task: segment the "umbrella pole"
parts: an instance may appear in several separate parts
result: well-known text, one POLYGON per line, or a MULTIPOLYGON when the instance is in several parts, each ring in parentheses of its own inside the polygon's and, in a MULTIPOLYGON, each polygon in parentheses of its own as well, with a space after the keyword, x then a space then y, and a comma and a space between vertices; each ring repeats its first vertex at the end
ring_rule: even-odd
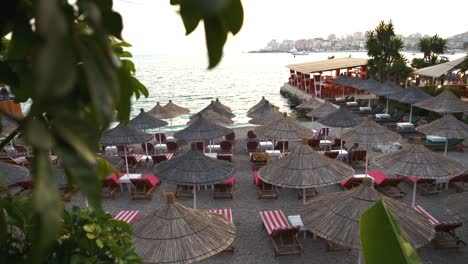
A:
POLYGON ((410 113, 409 122, 412 123, 412 106, 413 106, 411 103, 410 108, 410 113))
POLYGON ((444 158, 446 156, 448 148, 448 137, 446 137, 445 143, 444 154, 444 158))
MULTIPOLYGON (((146 156, 148 156, 147 142, 145 142, 146 156)), ((145 129, 144 132, 146 132, 145 129)))
POLYGON ((172 118, 170 118, 170 122, 171 132, 171 137, 173 134, 172 122, 172 118))
POLYGON ((283 149, 282 153, 285 153, 285 140, 283 140, 282 143, 283 143, 282 146, 282 151, 283 149))
POLYGON ((341 154, 343 147, 342 132, 343 128, 341 126, 340 129, 340 154, 341 154))
POLYGON ((363 260, 362 249, 359 249, 358 262, 358 264, 362 264, 363 262, 363 260))
POLYGON ((365 170, 365 174, 367 178, 368 167, 368 163, 369 155, 368 146, 370 145, 366 144, 366 159, 365 170))
POLYGON ((306 190, 307 189, 303 188, 303 205, 307 204, 306 203, 306 190))
POLYGON ((354 102, 358 101, 357 100, 356 98, 357 96, 357 90, 355 87, 355 91, 354 102))
POLYGON ((193 189, 194 201, 194 205, 193 206, 195 210, 196 208, 196 192, 197 186, 195 185, 193 185, 193 189))
POLYGON ((415 207, 416 195, 416 191, 417 183, 418 182, 414 181, 413 188, 412 204, 412 207, 415 207))
POLYGON ((388 109, 389 101, 387 97, 386 102, 386 112, 384 113, 388 114, 388 109))
POLYGON ((124 154, 126 166, 126 170, 128 176, 129 173, 128 162, 126 149, 126 145, 124 145, 124 154))

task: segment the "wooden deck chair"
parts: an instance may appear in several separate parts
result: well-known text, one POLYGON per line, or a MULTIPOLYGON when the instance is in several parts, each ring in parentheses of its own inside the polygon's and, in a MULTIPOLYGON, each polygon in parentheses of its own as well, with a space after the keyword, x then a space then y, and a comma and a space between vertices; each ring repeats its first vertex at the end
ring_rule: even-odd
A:
POLYGON ((119 181, 118 177, 114 174, 113 174, 102 181, 103 187, 103 196, 106 197, 113 199, 115 198, 115 194, 121 187, 120 181, 119 181))
MULTIPOLYGON (((220 215, 230 222, 233 222, 233 218, 231 209, 229 208, 225 209, 213 209, 209 210, 209 212, 216 215, 220 215)), ((233 253, 235 249, 234 244, 231 244, 229 247, 222 251, 228 252, 232 252, 233 253)))
POLYGON ((433 224, 436 231, 436 235, 432 242, 434 247, 438 249, 449 248, 457 248, 468 245, 464 241, 457 236, 455 230, 463 225, 463 222, 457 221, 445 222, 441 222, 431 215, 423 208, 419 205, 416 205, 414 208, 423 215, 433 224))
POLYGON ((297 238, 300 227, 291 227, 284 214, 281 210, 274 210, 272 211, 261 211, 260 213, 264 226, 271 241, 273 245, 275 252, 275 256, 297 254, 303 254, 303 248, 297 238))
POLYGON ((175 195, 176 198, 193 198, 193 185, 177 185, 175 195))
POLYGON ((366 159, 367 151, 364 149, 356 149, 358 150, 353 150, 349 151, 348 156, 348 162, 351 163, 352 166, 355 167, 357 163, 362 162, 366 163, 366 159))
POLYGON ((411 177, 407 177, 408 180, 414 184, 415 181, 416 183, 421 195, 437 194, 441 192, 442 188, 436 183, 435 179, 422 179, 411 177))
POLYGON ((362 184, 363 178, 359 178, 351 177, 351 178, 344 180, 340 183, 341 188, 344 190, 348 190, 359 186, 362 184))
MULTIPOLYGON (((137 167, 140 165, 143 160, 144 155, 142 154, 130 154, 132 155, 127 155, 127 160, 130 173, 131 172, 135 172, 137 167)), ((122 170, 126 170, 126 167, 124 166, 123 165, 122 170)), ((125 156, 121 156, 124 160, 125 162, 125 156)))
POLYGON ((151 200, 152 198, 152 194, 157 185, 161 182, 159 180, 155 175, 151 174, 146 174, 146 175, 139 179, 130 179, 130 180, 133 185, 133 187, 130 194, 132 199, 147 199, 151 200))
POLYGON ((137 219, 137 218, 140 214, 140 211, 133 211, 121 210, 123 211, 118 211, 113 218, 114 219, 119 221, 123 221, 130 224, 137 219))
POLYGON ((458 192, 463 192, 466 190, 468 190, 468 172, 465 173, 458 176, 453 177, 449 179, 449 185, 453 185, 455 188, 457 193, 458 192))
POLYGON ((228 162, 233 162, 233 154, 227 154, 223 153, 225 154, 218 153, 217 155, 217 159, 221 160, 230 161, 228 162))
POLYGON ((253 174, 254 183, 255 183, 257 190, 257 199, 277 199, 279 194, 279 193, 276 186, 268 183, 263 182, 259 177, 258 175, 258 171, 254 171, 253 174))
POLYGON ((155 155, 151 156, 151 157, 153 161, 153 166, 157 165, 158 164, 167 160, 171 160, 174 155, 173 153, 167 153, 163 154, 155 155))
POLYGON ((213 191, 213 198, 216 199, 231 199, 233 198, 233 194, 235 182, 235 179, 233 175, 231 178, 222 183, 218 184, 214 184, 213 191))
POLYGON ((406 194, 399 186, 400 183, 404 180, 405 180, 405 177, 395 177, 391 178, 386 175, 383 171, 368 171, 368 173, 367 173, 370 177, 374 178, 375 185, 377 190, 378 190, 385 195, 390 197, 393 198, 401 198, 405 196, 406 194))

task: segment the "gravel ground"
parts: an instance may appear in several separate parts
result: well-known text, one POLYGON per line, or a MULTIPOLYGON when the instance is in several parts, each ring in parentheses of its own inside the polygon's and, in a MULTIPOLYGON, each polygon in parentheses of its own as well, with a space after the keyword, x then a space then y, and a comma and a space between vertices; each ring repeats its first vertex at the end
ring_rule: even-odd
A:
MULTIPOLYGON (((287 215, 298 214, 298 210, 302 207, 302 201, 297 199, 296 190, 286 189, 280 189, 280 197, 276 200, 258 200, 256 196, 256 189, 252 180, 252 171, 245 145, 246 141, 245 136, 248 128, 235 129, 237 137, 235 145, 235 155, 234 159, 236 183, 233 199, 213 200, 210 190, 201 190, 198 195, 197 207, 201 209, 232 208, 233 217, 237 230, 234 253, 221 253, 201 262, 202 263, 302 263, 356 263, 358 259, 358 251, 326 252, 324 240, 319 238, 315 240, 310 233, 305 240, 300 233, 299 240, 304 248, 304 253, 299 255, 275 257, 273 248, 261 221, 259 211, 266 210, 281 209, 287 215)), ((131 200, 127 192, 118 193, 115 200, 106 199, 103 203, 105 210, 114 213, 119 210, 140 210, 142 216, 147 215, 164 204, 163 192, 175 191, 175 186, 164 182, 154 191, 153 201, 141 200, 131 200)), ((435 250, 430 243, 418 251, 424 263, 468 263, 468 247, 456 249, 435 250)), ((452 188, 437 195, 427 196, 417 195, 417 203, 421 205, 433 215, 441 220, 454 220, 446 212, 444 208, 445 201, 449 195, 454 194, 456 190, 452 188)), ((452 151, 447 154, 448 156, 462 162, 468 170, 468 153, 452 151)), ((342 191, 337 185, 318 188, 319 193, 342 191)), ((410 203, 412 189, 409 184, 405 183, 401 187, 409 194, 405 196, 404 201, 410 203)), ((78 194, 73 197, 71 204, 84 206, 82 197, 78 194)), ((468 229, 465 224, 464 230, 459 230, 458 234, 466 241, 468 241, 468 229)), ((192 199, 179 199, 178 202, 190 207, 194 204, 192 199)), ((363 173, 363 168, 357 168, 356 173, 363 173)), ((290 149, 294 148, 294 144, 290 144, 290 149)), ((371 151, 370 155, 378 154, 371 151)), ((401 144, 407 144, 404 139, 401 144)))

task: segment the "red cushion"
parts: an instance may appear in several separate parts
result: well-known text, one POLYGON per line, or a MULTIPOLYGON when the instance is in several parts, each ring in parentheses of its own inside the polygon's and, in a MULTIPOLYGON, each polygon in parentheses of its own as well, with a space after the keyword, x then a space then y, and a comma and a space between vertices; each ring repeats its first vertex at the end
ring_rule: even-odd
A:
POLYGON ((114 174, 113 174, 108 177, 106 179, 107 182, 111 182, 117 186, 120 186, 120 182, 116 175, 114 174))
POLYGON ((158 178, 155 175, 151 174, 147 174, 142 178, 145 179, 152 185, 150 186, 156 186, 160 182, 158 178))

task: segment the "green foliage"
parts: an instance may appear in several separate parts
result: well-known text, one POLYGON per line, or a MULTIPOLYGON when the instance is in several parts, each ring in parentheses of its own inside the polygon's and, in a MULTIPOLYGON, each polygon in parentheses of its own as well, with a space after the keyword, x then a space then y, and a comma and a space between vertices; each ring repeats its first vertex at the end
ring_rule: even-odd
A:
POLYGON ((402 57, 400 57, 395 60, 391 65, 388 70, 388 77, 398 83, 405 80, 412 74, 413 70, 412 68, 407 66, 407 62, 406 58, 402 57))
MULTIPOLYGON (((370 76, 382 81, 386 80, 389 76, 389 72, 392 66, 396 62, 401 63, 404 59, 400 52, 403 49, 404 45, 403 41, 395 35, 393 25, 391 21, 387 24, 382 20, 375 29, 366 32, 366 47, 368 51, 367 53, 369 57, 368 63, 370 76)), ((396 75, 394 71, 392 75, 396 75)))
MULTIPOLYGON (((61 218, 63 223, 60 228, 58 234, 54 236, 51 247, 44 252, 43 262, 52 263, 140 263, 141 259, 135 252, 131 242, 131 228, 126 222, 113 220, 111 215, 100 210, 94 210, 90 208, 80 209, 75 207, 69 211, 64 210, 61 218)), ((38 227, 37 220, 38 215, 34 212, 32 202, 24 197, 16 196, 12 197, 0 198, 0 263, 28 263, 33 261, 33 238, 35 231, 38 227)))
POLYGON ((420 50, 424 56, 422 60, 417 58, 413 59, 412 66, 416 68, 421 68, 443 63, 449 60, 445 57, 438 57, 446 51, 447 47, 447 40, 440 37, 436 34, 431 37, 420 38, 418 45, 420 50))
POLYGON ((422 263, 422 262, 416 251, 401 233, 399 227, 390 211, 382 198, 377 203, 367 210, 360 218, 360 236, 363 254, 365 259, 365 263, 372 264, 376 263, 383 264, 390 263, 413 264, 422 263))
POLYGON ((196 1, 190 0, 171 0, 171 5, 176 5, 180 6, 179 12, 186 30, 187 35, 191 34, 197 27, 199 23, 203 20, 205 31, 205 39, 208 50, 209 64, 210 69, 216 66, 222 58, 223 48, 226 41, 228 33, 230 32, 234 35, 240 31, 243 23, 243 8, 240 0, 200 0, 196 1))

